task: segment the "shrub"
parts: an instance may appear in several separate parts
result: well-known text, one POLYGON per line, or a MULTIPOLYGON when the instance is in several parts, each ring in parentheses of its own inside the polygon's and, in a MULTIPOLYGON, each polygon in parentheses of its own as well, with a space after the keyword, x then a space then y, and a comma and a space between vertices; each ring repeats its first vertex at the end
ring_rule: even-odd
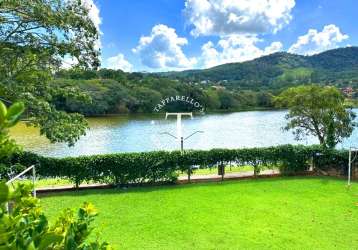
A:
POLYGON ((224 149, 214 149, 206 151, 200 150, 192 150, 186 151, 183 155, 178 151, 169 152, 167 151, 159 151, 135 153, 124 153, 100 155, 59 158, 44 157, 28 152, 23 152, 16 155, 11 159, 13 163, 20 163, 25 166, 33 164, 37 164, 37 174, 42 177, 53 177, 66 178, 71 179, 76 186, 85 181, 93 181, 121 185, 125 185, 129 183, 142 183, 171 182, 175 181, 175 172, 180 171, 188 171, 189 167, 193 165, 199 165, 203 168, 208 168, 220 164, 226 164, 230 162, 243 166, 248 165, 254 166, 256 174, 264 167, 279 166, 283 174, 292 174, 308 170, 310 161, 314 156, 316 166, 322 167, 330 164, 342 168, 347 160, 346 151, 330 150, 325 150, 318 146, 304 146, 282 145, 282 146, 262 148, 224 149), (325 155, 325 157, 319 157, 316 155, 325 155))
POLYGON ((18 152, 22 149, 17 145, 15 141, 9 137, 9 129, 17 124, 25 108, 23 103, 19 102, 13 104, 8 108, 0 99, 0 179, 8 177, 6 176, 2 176, 1 172, 2 173, 6 173, 10 172, 9 165, 9 159, 13 153, 18 152))
POLYGON ((28 186, 19 184, 16 189, 12 190, 4 183, 0 183, 0 249, 74 249, 99 250, 112 249, 106 242, 101 243, 97 240, 89 243, 86 240, 93 229, 90 225, 97 213, 91 204, 86 203, 78 210, 77 217, 71 209, 64 210, 62 214, 56 221, 54 225, 50 227, 46 217, 39 206, 39 200, 31 196, 31 186, 28 186), (11 201, 13 205, 9 212, 6 207, 6 203, 11 201))

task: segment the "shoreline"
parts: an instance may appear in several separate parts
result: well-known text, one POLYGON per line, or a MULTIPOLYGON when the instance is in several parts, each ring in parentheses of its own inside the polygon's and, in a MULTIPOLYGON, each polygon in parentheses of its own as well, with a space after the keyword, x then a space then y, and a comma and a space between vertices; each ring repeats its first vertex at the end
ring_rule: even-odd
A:
MULTIPOLYGON (((233 109, 227 110, 209 110, 202 113, 201 112, 191 111, 193 114, 216 114, 235 113, 243 112, 258 111, 280 111, 285 110, 287 109, 277 108, 268 108, 254 107, 252 108, 233 109)), ((88 115, 84 115, 85 118, 102 118, 106 117, 125 116, 131 116, 144 115, 153 116, 162 115, 166 113, 167 112, 153 112, 151 113, 139 112, 137 113, 116 113, 104 114, 88 115)), ((189 112, 191 112, 190 111, 186 111, 189 112)))

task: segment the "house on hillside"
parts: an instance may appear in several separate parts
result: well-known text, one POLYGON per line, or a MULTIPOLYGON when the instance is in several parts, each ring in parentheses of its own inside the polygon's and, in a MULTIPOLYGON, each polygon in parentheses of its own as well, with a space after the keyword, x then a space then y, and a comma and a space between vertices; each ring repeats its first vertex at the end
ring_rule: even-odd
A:
POLYGON ((213 85, 210 87, 216 90, 222 90, 227 89, 223 86, 213 85))
POLYGON ((354 91, 352 87, 344 87, 346 88, 341 88, 342 93, 347 97, 352 97, 352 96, 354 93, 354 91))

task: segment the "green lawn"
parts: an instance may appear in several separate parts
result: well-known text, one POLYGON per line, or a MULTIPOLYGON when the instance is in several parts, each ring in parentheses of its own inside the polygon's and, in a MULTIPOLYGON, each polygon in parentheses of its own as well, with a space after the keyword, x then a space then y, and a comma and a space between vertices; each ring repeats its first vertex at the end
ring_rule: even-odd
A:
MULTIPOLYGON (((36 188, 53 187, 63 186, 74 185, 72 181, 71 183, 71 180, 62 178, 49 178, 41 179, 41 178, 36 180, 35 185, 36 188)), ((21 183, 33 184, 32 179, 27 179, 25 180, 16 180, 14 183, 14 184, 22 182, 21 183)))
POLYGON ((118 249, 281 249, 358 249, 358 183, 354 183, 351 189, 347 189, 345 181, 331 178, 299 177, 252 180, 232 181, 212 183, 154 187, 132 188, 125 190, 94 190, 62 193, 55 196, 43 197, 41 201, 46 212, 52 219, 61 210, 66 207, 78 207, 83 201, 90 201, 99 209, 100 213, 96 220, 97 231, 101 233, 102 237, 118 249))

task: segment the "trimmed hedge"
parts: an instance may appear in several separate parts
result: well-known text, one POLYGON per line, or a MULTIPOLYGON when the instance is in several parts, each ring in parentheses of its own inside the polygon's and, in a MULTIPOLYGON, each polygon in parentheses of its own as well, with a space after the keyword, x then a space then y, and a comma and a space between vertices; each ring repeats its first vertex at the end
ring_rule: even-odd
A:
POLYGON ((333 166, 340 169, 344 169, 347 164, 348 155, 347 151, 342 151, 336 150, 326 151, 318 146, 304 146, 282 145, 282 146, 262 148, 224 149, 214 149, 206 151, 196 150, 185 151, 183 155, 178 151, 159 151, 135 153, 123 153, 100 155, 74 157, 58 158, 44 157, 28 152, 24 152, 14 156, 11 161, 11 165, 17 163, 27 166, 37 164, 36 172, 41 177, 56 177, 71 179, 76 186, 85 181, 91 181, 116 184, 141 183, 170 182, 176 180, 176 173, 178 170, 183 171, 188 171, 191 165, 200 165, 201 168, 209 168, 219 164, 227 164, 232 161, 234 164, 243 166, 248 165, 254 166, 256 173, 264 166, 269 167, 279 167, 282 173, 296 173, 308 170, 312 158, 313 156, 315 165, 323 169, 327 166, 333 166))

